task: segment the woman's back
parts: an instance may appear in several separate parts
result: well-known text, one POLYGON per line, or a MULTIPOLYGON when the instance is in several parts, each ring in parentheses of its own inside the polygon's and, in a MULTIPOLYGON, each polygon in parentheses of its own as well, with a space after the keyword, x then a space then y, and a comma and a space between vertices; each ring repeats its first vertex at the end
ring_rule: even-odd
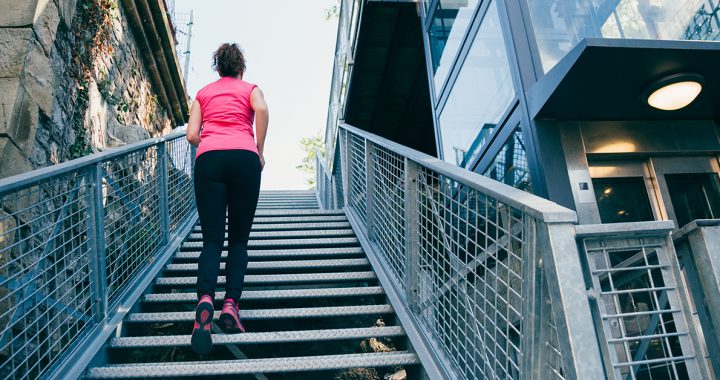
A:
POLYGON ((254 112, 250 103, 250 97, 255 85, 233 77, 223 77, 218 80, 207 85, 200 90, 196 97, 202 112, 202 139, 198 149, 197 155, 213 150, 228 150, 237 149, 248 150, 258 153, 253 131, 254 112))

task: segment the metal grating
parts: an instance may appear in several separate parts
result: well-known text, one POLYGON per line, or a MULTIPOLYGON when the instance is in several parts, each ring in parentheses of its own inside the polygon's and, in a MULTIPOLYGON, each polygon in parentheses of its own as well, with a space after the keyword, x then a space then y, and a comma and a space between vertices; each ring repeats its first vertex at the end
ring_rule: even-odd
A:
POLYGON ((50 364, 59 358, 70 345, 80 337, 88 326, 94 324, 93 305, 89 257, 85 254, 89 249, 88 241, 89 217, 88 202, 89 184, 81 171, 70 171, 29 185, 23 188, 0 193, 0 379, 38 378, 46 374, 50 364))
POLYGON ((587 258, 598 303, 600 321, 602 325, 608 358, 614 378, 633 379, 673 379, 702 378, 695 352, 687 320, 683 313, 682 295, 677 286, 674 264, 669 260, 670 254, 666 235, 653 237, 631 237, 605 236, 597 238, 586 238, 582 240, 582 247, 587 258))
POLYGON ((118 160, 103 163, 103 192, 105 237, 106 243, 106 271, 108 278, 109 297, 112 301, 120 289, 132 278, 138 269, 148 264, 151 256, 162 243, 163 235, 161 220, 158 162, 158 154, 156 146, 145 150, 134 152, 118 160))
POLYGON ((175 232, 182 222, 195 212, 194 190, 192 176, 192 163, 194 159, 193 153, 190 145, 184 139, 174 139, 166 142, 168 181, 168 203, 170 231, 175 232))
POLYGON ((353 134, 347 134, 348 144, 347 148, 349 159, 348 188, 349 193, 348 198, 349 206, 354 208, 363 222, 367 224, 366 199, 366 195, 367 189, 365 141, 363 138, 353 134))

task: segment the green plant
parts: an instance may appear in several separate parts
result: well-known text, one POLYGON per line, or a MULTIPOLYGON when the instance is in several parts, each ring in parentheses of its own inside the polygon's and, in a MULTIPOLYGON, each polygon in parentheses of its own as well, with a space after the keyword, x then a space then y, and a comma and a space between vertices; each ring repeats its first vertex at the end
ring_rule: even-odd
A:
POLYGON ((310 186, 315 185, 315 180, 316 152, 321 151, 324 147, 324 136, 319 131, 315 136, 302 138, 300 144, 307 154, 302 160, 301 164, 295 167, 298 169, 311 175, 306 179, 306 183, 310 186))

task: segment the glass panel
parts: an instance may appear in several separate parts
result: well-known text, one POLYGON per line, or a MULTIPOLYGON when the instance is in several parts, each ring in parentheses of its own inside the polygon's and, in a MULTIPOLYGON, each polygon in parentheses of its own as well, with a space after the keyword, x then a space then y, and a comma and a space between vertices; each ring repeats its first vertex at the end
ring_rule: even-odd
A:
POLYGON ((622 178, 597 178, 592 180, 598 206, 602 223, 611 223, 649 221, 654 220, 643 177, 624 177, 622 178))
POLYGON ((720 180, 717 174, 713 173, 701 173, 697 174, 671 174, 665 175, 666 181, 677 223, 681 227, 696 219, 709 219, 720 218, 720 180))
POLYGON ((444 160, 465 167, 481 152, 502 116, 507 110, 515 95, 502 33, 500 28, 497 7, 493 1, 489 7, 451 91, 439 118, 444 151, 444 160))
POLYGON ((473 13, 478 0, 439 0, 436 6, 428 33, 433 69, 435 73, 434 77, 434 81, 436 93, 439 93, 444 82, 467 29, 472 20, 473 13))
POLYGON ((720 1, 716 0, 527 0, 534 31, 543 67, 546 73, 583 38, 590 37, 676 40, 690 39, 695 40, 720 40, 720 1))
POLYGON ((514 187, 528 192, 532 192, 526 151, 521 129, 517 129, 498 153, 493 162, 483 174, 486 176, 514 187))

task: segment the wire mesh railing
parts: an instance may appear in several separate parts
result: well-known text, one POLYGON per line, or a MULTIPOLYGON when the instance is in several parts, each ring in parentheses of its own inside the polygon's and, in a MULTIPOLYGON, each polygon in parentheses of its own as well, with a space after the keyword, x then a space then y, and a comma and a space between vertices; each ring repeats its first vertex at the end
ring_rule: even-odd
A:
POLYGON ((428 358, 440 369, 439 376, 473 379, 498 378, 602 378, 604 374, 600 352, 592 326, 592 317, 587 295, 582 285, 583 275, 574 238, 575 213, 532 195, 459 168, 347 125, 342 125, 337 136, 339 161, 333 168, 341 166, 346 211, 371 260, 376 261, 388 288, 398 295, 409 317, 403 324, 420 356, 428 358), (567 281, 548 281, 563 276, 567 281))
POLYGON ((178 231, 178 227, 195 216, 190 170, 193 157, 183 134, 174 134, 158 139, 150 140, 0 180, 0 377, 11 379, 46 377, 67 357, 67 352, 88 339, 91 330, 111 317, 119 296, 126 291, 138 274, 151 263, 178 231))
POLYGON ((682 279, 670 232, 674 227, 674 222, 647 222, 643 223, 622 223, 610 225, 593 225, 577 226, 578 242, 587 264, 592 283, 593 298, 597 301, 598 314, 596 318, 597 331, 603 344, 607 371, 613 379, 709 379, 707 366, 702 357, 702 348, 682 279))

